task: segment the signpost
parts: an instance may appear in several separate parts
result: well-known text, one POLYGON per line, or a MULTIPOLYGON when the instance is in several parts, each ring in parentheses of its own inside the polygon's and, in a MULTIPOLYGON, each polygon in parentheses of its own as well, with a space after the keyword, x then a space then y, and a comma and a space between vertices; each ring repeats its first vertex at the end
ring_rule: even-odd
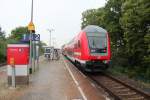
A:
MULTIPOLYGON (((31 75, 32 73, 32 35, 34 31, 35 33, 35 27, 32 21, 31 21, 28 26, 28 30, 30 31, 30 63, 29 61, 30 65, 29 71, 31 75)), ((34 45, 33 46, 34 48, 34 45)))
POLYGON ((35 70, 35 58, 36 46, 35 41, 40 41, 40 35, 38 34, 34 34, 35 32, 35 27, 33 23, 33 5, 34 1, 33 3, 34 0, 32 0, 31 7, 31 20, 29 24, 28 25, 28 29, 30 32, 30 69, 29 70, 31 74, 32 72, 32 55, 33 53, 33 57, 34 63, 33 61, 34 67, 34 72, 35 70), (33 49, 33 50, 32 51, 32 49, 33 49))
POLYGON ((12 80, 11 78, 12 82, 12 87, 15 88, 16 87, 15 76, 15 63, 14 58, 10 58, 10 64, 12 68, 12 80))
POLYGON ((39 41, 36 41, 36 55, 37 65, 38 70, 39 68, 39 41))
MULTIPOLYGON (((39 43, 40 39, 40 34, 35 34, 34 31, 35 33, 35 28, 34 24, 30 22, 28 26, 28 30, 30 31, 30 34, 24 34, 22 41, 30 41, 30 66, 29 70, 31 74, 32 72, 32 55, 33 57, 33 69, 35 72, 35 64, 36 54, 40 51, 35 49, 38 48, 35 46, 37 46, 35 42, 38 41, 39 43)), ((39 58, 36 59, 39 60, 39 58)))

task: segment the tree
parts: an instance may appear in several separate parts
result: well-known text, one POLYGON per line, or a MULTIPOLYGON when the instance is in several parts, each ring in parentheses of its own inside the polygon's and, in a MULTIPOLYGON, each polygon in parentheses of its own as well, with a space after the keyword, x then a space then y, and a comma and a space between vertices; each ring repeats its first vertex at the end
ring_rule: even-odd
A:
POLYGON ((148 28, 150 24, 150 17, 149 19, 150 14, 150 10, 149 6, 150 4, 149 0, 137 0, 139 1, 131 0, 125 0, 122 7, 122 17, 120 19, 121 25, 124 30, 124 37, 126 41, 127 44, 126 45, 130 65, 133 66, 142 66, 143 64, 143 56, 146 55, 146 50, 145 46, 144 37, 147 33, 148 35, 148 28))
POLYGON ((93 24, 95 25, 97 23, 96 19, 97 21, 96 16, 96 9, 92 9, 88 10, 82 13, 82 22, 83 20, 82 24, 82 28, 83 28, 88 25, 93 24))
POLYGON ((121 11, 122 1, 120 0, 108 0, 105 7, 104 20, 105 21, 104 24, 105 27, 108 31, 110 33, 112 44, 115 48, 116 49, 119 47, 124 46, 124 44, 123 33, 124 33, 119 21, 119 20, 121 16, 121 11))
POLYGON ((42 47, 46 46, 46 43, 45 43, 41 41, 39 41, 39 48, 40 52, 39 50, 41 56, 44 52, 44 48, 42 47))
POLYGON ((90 25, 97 25, 103 27, 103 21, 102 23, 103 19, 103 14, 104 16, 103 12, 104 14, 104 8, 100 8, 98 9, 91 9, 86 11, 82 13, 82 30, 85 26, 90 25))
POLYGON ((145 73, 146 71, 146 77, 149 78, 150 76, 150 28, 149 26, 148 33, 144 38, 147 50, 146 51, 146 55, 144 55, 144 63, 147 67, 145 73))
POLYGON ((5 60, 6 56, 6 45, 5 32, 1 30, 3 29, 0 27, 0 62, 3 62, 5 60))
POLYGON ((26 27, 18 27, 14 29, 11 31, 10 39, 12 39, 16 41, 20 41, 22 39, 22 35, 28 33, 29 34, 28 28, 26 27))
POLYGON ((5 33, 0 26, 0 38, 2 39, 3 38, 4 40, 5 36, 5 33))
POLYGON ((147 45, 145 45, 147 49, 146 51, 146 55, 144 56, 144 60, 146 65, 150 65, 150 33, 144 36, 146 37, 144 37, 145 43, 147 45))

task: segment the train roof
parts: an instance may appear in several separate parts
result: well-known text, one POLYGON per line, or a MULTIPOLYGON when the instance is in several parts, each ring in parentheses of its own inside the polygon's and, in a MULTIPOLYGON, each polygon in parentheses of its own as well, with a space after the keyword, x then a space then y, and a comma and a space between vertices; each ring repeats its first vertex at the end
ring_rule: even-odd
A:
POLYGON ((84 31, 87 33, 107 33, 107 31, 101 27, 94 25, 90 25, 86 26, 83 30, 84 31))

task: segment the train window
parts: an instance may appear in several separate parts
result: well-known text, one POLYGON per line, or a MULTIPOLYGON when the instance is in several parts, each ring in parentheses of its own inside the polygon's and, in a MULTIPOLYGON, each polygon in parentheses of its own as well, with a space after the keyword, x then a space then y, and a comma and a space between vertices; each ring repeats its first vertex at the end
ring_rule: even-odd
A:
POLYGON ((77 47, 77 43, 76 44, 75 42, 74 47, 76 50, 78 46, 77 47))
POLYGON ((89 46, 91 49, 103 49, 107 47, 106 38, 107 37, 97 36, 88 36, 89 46))
POLYGON ((80 49, 81 45, 80 40, 78 40, 78 46, 80 49))

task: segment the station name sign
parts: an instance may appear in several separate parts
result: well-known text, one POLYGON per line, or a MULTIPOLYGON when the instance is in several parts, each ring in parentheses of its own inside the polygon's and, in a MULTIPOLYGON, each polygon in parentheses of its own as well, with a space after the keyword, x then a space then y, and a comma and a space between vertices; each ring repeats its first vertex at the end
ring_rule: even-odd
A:
POLYGON ((40 41, 40 34, 27 34, 23 34, 21 41, 26 42, 30 41, 30 37, 32 40, 33 41, 40 41), (29 36, 31 35, 31 37, 29 36))

